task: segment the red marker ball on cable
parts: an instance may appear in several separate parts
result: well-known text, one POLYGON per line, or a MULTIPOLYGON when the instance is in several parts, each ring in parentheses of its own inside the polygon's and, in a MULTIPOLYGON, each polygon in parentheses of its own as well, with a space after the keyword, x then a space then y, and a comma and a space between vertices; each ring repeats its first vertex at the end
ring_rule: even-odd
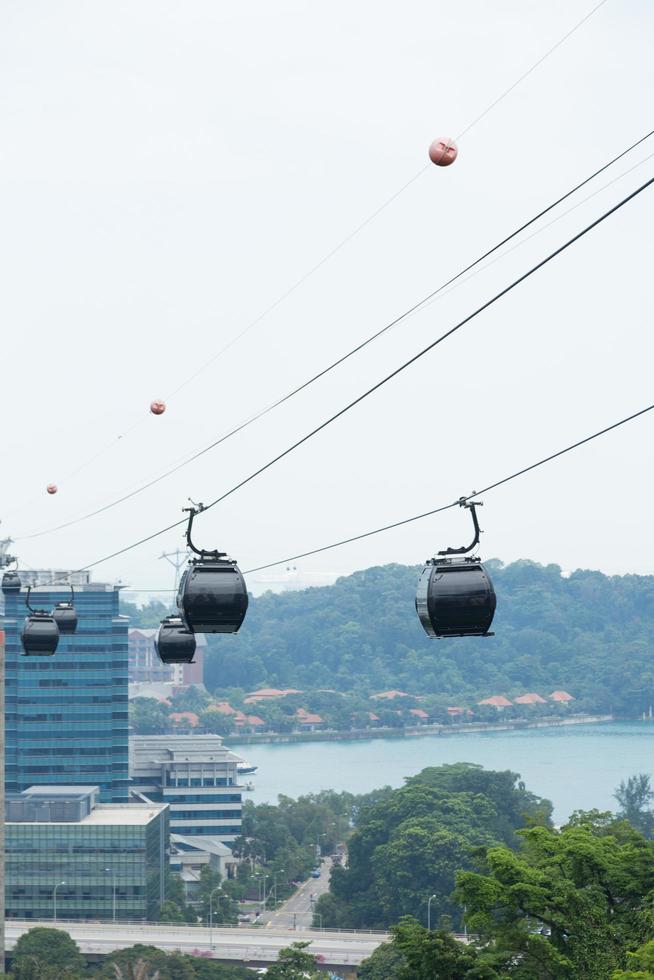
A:
POLYGON ((150 409, 151 413, 155 415, 161 415, 165 412, 166 408, 165 402, 159 400, 155 400, 151 402, 150 409))
POLYGON ((432 163, 438 166, 444 167, 449 166, 456 160, 458 153, 458 149, 454 140, 449 137, 439 137, 432 142, 429 148, 429 157, 432 163))
POLYGON ((49 484, 46 489, 47 489, 47 493, 51 495, 56 494, 58 490, 57 486, 54 484, 49 484))

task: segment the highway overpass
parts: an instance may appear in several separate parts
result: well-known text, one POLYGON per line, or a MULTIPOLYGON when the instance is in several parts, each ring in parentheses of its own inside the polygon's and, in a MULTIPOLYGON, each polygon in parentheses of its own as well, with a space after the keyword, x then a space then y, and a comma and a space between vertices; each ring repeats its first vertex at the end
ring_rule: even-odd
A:
POLYGON ((382 933, 349 932, 309 929, 294 930, 277 926, 259 927, 215 927, 211 930, 201 927, 103 922, 26 921, 7 919, 6 924, 6 945, 8 953, 22 934, 35 927, 57 927, 69 933, 87 957, 103 956, 113 951, 140 943, 155 946, 166 951, 179 951, 227 963, 238 963, 252 967, 265 967, 276 960, 280 949, 296 941, 311 941, 310 952, 317 956, 321 969, 326 971, 333 970, 343 976, 355 977, 358 965, 389 937, 382 933))

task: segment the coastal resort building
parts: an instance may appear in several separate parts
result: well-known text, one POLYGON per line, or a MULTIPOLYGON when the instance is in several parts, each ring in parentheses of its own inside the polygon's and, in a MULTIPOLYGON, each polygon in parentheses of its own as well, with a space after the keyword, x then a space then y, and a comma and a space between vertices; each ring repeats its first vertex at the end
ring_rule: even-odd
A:
POLYGON ((296 713, 296 721, 298 728, 302 731, 314 731, 324 729, 326 723, 319 714, 307 712, 304 708, 299 708, 296 713))
POLYGON ((536 693, 529 693, 519 696, 514 699, 514 704, 534 706, 547 703, 546 700, 536 693))
POLYGON ((575 700, 575 698, 567 692, 563 690, 556 690, 549 695, 549 700, 556 702, 556 703, 567 704, 575 700))
POLYGON ((6 918, 48 921, 58 917, 62 920, 157 920, 165 897, 164 887, 169 845, 168 807, 161 803, 99 804, 99 786, 32 786, 18 794, 7 794, 6 802, 6 918))
POLYGON ((409 712, 415 721, 416 724, 421 725, 427 724, 429 721, 429 716, 427 712, 423 709, 419 708, 412 708, 409 712))
POLYGON ((169 719, 174 726, 184 729, 193 729, 199 727, 199 717, 196 713, 189 711, 184 711, 182 712, 173 712, 169 714, 169 719))
POLYGON ((238 710, 234 718, 234 724, 240 733, 256 734, 258 732, 265 731, 268 726, 264 719, 255 715, 247 715, 238 710))
POLYGON ((477 703, 480 707, 485 705, 494 707, 499 710, 512 706, 512 701, 501 695, 494 695, 477 703))
POLYGON ((245 704, 274 700, 292 695, 297 695, 305 692, 295 689, 284 689, 264 688, 253 692, 248 693, 244 701, 245 704))

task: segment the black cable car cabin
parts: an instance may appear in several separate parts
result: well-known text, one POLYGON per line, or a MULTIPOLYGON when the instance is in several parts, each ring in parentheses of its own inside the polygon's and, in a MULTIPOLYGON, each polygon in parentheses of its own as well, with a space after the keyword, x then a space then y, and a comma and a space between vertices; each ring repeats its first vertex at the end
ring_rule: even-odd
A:
POLYGON ((25 656, 52 656, 56 651, 59 639, 59 629, 52 615, 44 610, 32 610, 30 615, 26 620, 21 635, 21 639, 25 656))
POLYGON ((181 617, 171 615, 162 620, 155 641, 155 649, 161 661, 165 664, 192 664, 196 648, 195 634, 187 628, 181 617))
POLYGON ((449 548, 427 562, 419 580, 416 598, 416 611, 426 633, 433 638, 494 635, 489 632, 496 608, 496 596, 490 577, 478 557, 448 557, 452 555, 464 555, 478 544, 480 531, 475 510, 478 503, 468 504, 463 498, 460 504, 470 509, 475 529, 475 538, 470 546, 456 549, 449 548))
POLYGON ((5 571, 2 577, 1 588, 3 594, 7 595, 19 593, 21 588, 21 581, 18 572, 15 570, 5 571))
POLYGON ((71 587, 71 598, 69 602, 57 602, 52 613, 61 635, 71 635, 75 633, 78 625, 78 618, 74 603, 74 592, 72 584, 71 587))
POLYGON ((235 561, 227 558, 225 553, 200 551, 192 543, 191 532, 194 516, 204 508, 200 505, 189 509, 189 521, 186 533, 188 547, 200 557, 191 559, 182 577, 177 598, 177 605, 185 625, 193 633, 236 633, 242 624, 248 608, 248 597, 246 583, 235 561))
POLYGON ((29 613, 21 633, 21 639, 25 656, 50 656, 54 654, 57 648, 59 639, 59 628, 52 613, 45 610, 36 610, 31 607, 29 602, 31 587, 28 586, 25 603, 29 613))

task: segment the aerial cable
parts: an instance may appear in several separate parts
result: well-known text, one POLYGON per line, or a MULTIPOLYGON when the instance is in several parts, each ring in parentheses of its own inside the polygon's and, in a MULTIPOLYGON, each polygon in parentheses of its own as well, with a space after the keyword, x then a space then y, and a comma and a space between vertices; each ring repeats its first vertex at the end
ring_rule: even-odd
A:
MULTIPOLYGON (((524 273, 462 320, 456 324, 356 398, 228 490, 208 504, 203 507, 203 513, 220 503, 287 456, 382 387, 463 327, 546 265, 635 198, 654 183, 654 177, 647 181, 580 231, 570 239, 524 273)), ((88 569, 120 555, 169 531, 186 523, 186 519, 182 519, 110 554, 82 567, 79 571, 88 569)))
MULTIPOLYGON (((565 447, 494 482, 480 490, 430 510, 322 546, 248 569, 242 574, 252 574, 341 547, 424 519, 460 506, 462 502, 467 502, 486 494, 615 430, 654 410, 654 403, 597 431, 565 447)), ((169 589, 140 589, 136 587, 125 590, 136 593, 171 593, 177 591, 169 589)))
MULTIPOLYGON (((428 163, 418 171, 330 250, 327 254, 299 278, 240 332, 173 390, 166 395, 166 401, 176 395, 202 373, 279 306, 316 272, 323 266, 391 204, 397 199, 432 166, 428 163)), ((559 39, 513 83, 497 97, 457 135, 456 139, 460 140, 466 135, 489 113, 498 105, 541 65, 599 10, 608 0, 601 0, 594 7, 559 39)), ((77 466, 62 482, 75 476, 145 422, 144 416, 140 418, 90 458, 77 466)))
MULTIPOLYGON (((428 163, 413 175, 399 190, 395 192, 324 256, 321 260, 305 273, 287 290, 220 350, 201 366, 166 397, 172 397, 194 380, 207 368, 273 311, 300 286, 352 240, 432 166, 428 163)), ((601 0, 594 7, 551 47, 513 83, 495 99, 457 135, 456 139, 460 140, 466 135, 489 113, 498 105, 562 45, 608 1, 601 0)))
MULTIPOLYGON (((305 381, 254 414, 209 444, 144 484, 85 514, 47 529, 18 537, 17 541, 39 537, 62 530, 103 513, 136 496, 177 472, 226 441, 309 387, 426 305, 518 235, 652 136, 654 131, 651 130, 529 219, 449 279, 401 314, 353 348, 305 381)), ((573 208, 563 214, 570 213, 573 208)))
POLYGON ((293 561, 308 557, 383 533, 390 530, 416 522, 459 506, 463 503, 490 492, 608 433, 654 410, 654 403, 589 435, 564 448, 553 453, 508 475, 469 495, 430 510, 329 544, 276 561, 254 567, 245 571, 244 574, 251 574, 293 561))

